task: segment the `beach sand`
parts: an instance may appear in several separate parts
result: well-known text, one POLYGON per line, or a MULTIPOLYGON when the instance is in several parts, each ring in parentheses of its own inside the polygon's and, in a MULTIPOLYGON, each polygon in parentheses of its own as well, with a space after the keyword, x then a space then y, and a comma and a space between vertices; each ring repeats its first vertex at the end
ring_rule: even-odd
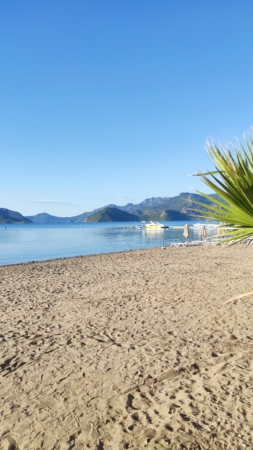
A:
POLYGON ((253 296, 223 306, 224 301, 235 295, 253 290, 253 247, 236 246, 225 250, 209 247, 152 249, 65 259, 0 267, 0 339, 1 345, 0 374, 0 449, 26 449, 95 449, 99 450, 116 449, 207 449, 253 449, 253 296))

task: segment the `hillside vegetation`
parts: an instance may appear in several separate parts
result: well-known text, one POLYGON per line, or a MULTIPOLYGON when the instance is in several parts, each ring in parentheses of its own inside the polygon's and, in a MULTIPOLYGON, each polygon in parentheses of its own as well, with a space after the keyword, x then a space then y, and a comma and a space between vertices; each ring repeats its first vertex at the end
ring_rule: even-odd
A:
POLYGON ((9 210, 9 209, 4 208, 0 208, 0 223, 2 224, 21 223, 19 224, 26 223, 32 223, 31 220, 28 219, 23 216, 18 212, 9 210))
POLYGON ((129 213, 121 210, 117 208, 105 207, 105 208, 96 212, 85 219, 86 222, 110 222, 133 221, 137 221, 139 220, 138 216, 129 213))

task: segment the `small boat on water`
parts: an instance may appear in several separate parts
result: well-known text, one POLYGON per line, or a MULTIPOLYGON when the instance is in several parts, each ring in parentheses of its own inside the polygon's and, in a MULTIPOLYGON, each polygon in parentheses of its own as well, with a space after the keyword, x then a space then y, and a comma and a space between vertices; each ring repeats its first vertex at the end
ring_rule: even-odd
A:
POLYGON ((203 227, 204 225, 205 227, 206 228, 217 228, 218 226, 218 224, 208 224, 208 223, 206 224, 199 223, 191 225, 194 227, 192 228, 198 228, 198 229, 203 227))
POLYGON ((158 222, 154 221, 150 221, 150 223, 145 225, 145 229, 151 229, 155 230, 160 229, 169 228, 169 227, 162 224, 158 222))
POLYGON ((140 226, 125 226, 122 228, 127 229, 141 229, 144 227, 140 226))

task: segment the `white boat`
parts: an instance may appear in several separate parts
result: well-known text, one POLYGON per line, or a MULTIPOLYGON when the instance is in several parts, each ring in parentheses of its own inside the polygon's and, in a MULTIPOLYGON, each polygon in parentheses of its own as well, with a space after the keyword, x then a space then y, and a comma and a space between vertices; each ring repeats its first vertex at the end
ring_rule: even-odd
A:
POLYGON ((145 229, 153 229, 155 230, 160 229, 169 228, 169 227, 162 224, 158 222, 154 221, 150 221, 150 223, 145 225, 145 229))
POLYGON ((214 228, 218 227, 218 224, 206 224, 199 223, 191 225, 194 227, 192 228, 198 228, 198 229, 203 227, 204 226, 206 228, 214 228))

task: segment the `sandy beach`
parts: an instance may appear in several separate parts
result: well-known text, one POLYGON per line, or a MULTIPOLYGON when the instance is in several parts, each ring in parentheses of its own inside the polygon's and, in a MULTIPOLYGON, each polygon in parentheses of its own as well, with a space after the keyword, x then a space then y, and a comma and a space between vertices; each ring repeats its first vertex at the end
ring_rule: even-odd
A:
POLYGON ((42 449, 50 450, 167 449, 253 449, 253 296, 224 306, 224 302, 234 295, 253 290, 253 247, 236 246, 226 250, 210 247, 141 250, 0 267, 0 349, 0 448, 5 450, 42 449))

